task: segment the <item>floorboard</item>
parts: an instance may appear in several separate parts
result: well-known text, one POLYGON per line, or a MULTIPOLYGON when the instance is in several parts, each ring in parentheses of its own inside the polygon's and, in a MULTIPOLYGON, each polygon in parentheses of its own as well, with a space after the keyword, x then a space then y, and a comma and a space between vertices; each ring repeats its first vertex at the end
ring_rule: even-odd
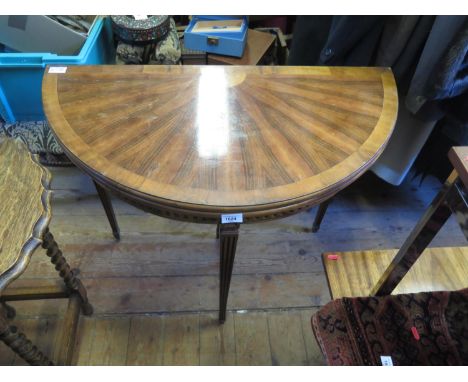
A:
MULTIPOLYGON (((409 180, 399 187, 390 186, 369 173, 334 198, 318 233, 312 233, 311 228, 316 208, 281 220, 242 226, 235 261, 226 322, 221 326, 217 324, 219 251, 214 226, 173 221, 145 213, 115 198, 114 206, 122 235, 120 243, 115 241, 92 182, 75 168, 53 168, 52 220, 50 228, 72 267, 78 269, 95 309, 94 317, 81 317, 73 363, 80 365, 323 365, 323 359, 311 330, 310 316, 331 299, 321 256, 323 252, 372 250, 399 248, 441 186, 434 178, 428 177, 421 187, 409 180)), ((61 321, 67 302, 50 300, 38 302, 14 302, 18 315, 15 324, 24 328, 27 335, 54 357, 61 321)), ((44 283, 56 278, 55 271, 42 251, 38 249, 17 285, 32 285, 44 283)), ((464 246, 467 241, 452 217, 430 245, 435 247, 464 246)), ((18 364, 22 363, 0 342, 0 364, 18 364)))
POLYGON ((272 365, 270 341, 268 330, 268 325, 267 314, 263 312, 258 312, 247 315, 241 314, 234 315, 234 326, 236 346, 236 364, 246 366, 263 366, 272 365))
POLYGON ((160 316, 133 316, 131 320, 128 347, 126 361, 126 365, 146 366, 163 364, 163 351, 164 329, 164 319, 160 316))
POLYGON ((219 325, 218 320, 218 316, 216 313, 200 315, 200 365, 207 366, 231 366, 236 365, 236 351, 233 314, 228 312, 226 321, 223 325, 219 325))
POLYGON ((302 319, 300 311, 285 311, 267 315, 268 329, 268 337, 270 338, 271 358, 272 365, 280 365, 303 366, 308 365, 305 343, 302 328, 302 319))

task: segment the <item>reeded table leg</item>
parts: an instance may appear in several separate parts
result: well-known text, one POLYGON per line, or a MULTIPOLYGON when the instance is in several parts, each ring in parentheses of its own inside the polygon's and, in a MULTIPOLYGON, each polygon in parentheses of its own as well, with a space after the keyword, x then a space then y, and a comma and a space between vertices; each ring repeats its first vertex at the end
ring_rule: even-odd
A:
POLYGON ((216 229, 216 239, 219 239, 220 231, 220 227, 221 225, 218 221, 216 229))
POLYGON ((111 201, 110 197, 107 191, 96 182, 93 180, 96 189, 100 199, 103 206, 109 222, 111 226, 115 239, 120 240, 120 232, 119 228, 111 201))
POLYGON ((2 341, 29 364, 37 366, 48 366, 53 364, 41 351, 28 340, 24 334, 18 331, 16 327, 9 324, 6 316, 7 314, 0 305, 0 340, 2 341))
POLYGON ((233 267, 235 255, 239 232, 239 224, 220 224, 219 226, 220 250, 220 293, 219 316, 219 323, 225 323, 226 315, 227 302, 229 290, 233 267))
POLYGON ((81 306, 84 315, 92 315, 93 309, 88 300, 86 291, 80 279, 75 276, 53 237, 53 236, 47 228, 43 238, 42 247, 47 250, 47 256, 50 257, 51 261, 54 265, 60 276, 64 281, 66 285, 69 289, 78 293, 81 299, 81 306))
POLYGON ((313 223, 312 228, 312 232, 317 232, 320 228, 320 226, 325 214, 330 203, 331 199, 329 199, 320 204, 313 223))
POLYGON ((452 213, 450 206, 450 200, 453 199, 453 193, 457 192, 454 185, 457 177, 455 171, 445 183, 442 190, 438 194, 417 224, 379 280, 372 290, 370 294, 379 296, 392 294, 391 293, 406 274, 448 219, 452 213))

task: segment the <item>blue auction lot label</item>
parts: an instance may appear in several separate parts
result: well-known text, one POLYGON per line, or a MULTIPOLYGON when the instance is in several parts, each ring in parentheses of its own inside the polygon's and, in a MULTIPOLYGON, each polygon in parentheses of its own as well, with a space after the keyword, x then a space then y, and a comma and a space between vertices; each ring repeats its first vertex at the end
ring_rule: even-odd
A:
POLYGON ((222 214, 221 217, 221 222, 222 224, 231 223, 243 223, 243 215, 242 213, 238 213, 236 214, 222 214))

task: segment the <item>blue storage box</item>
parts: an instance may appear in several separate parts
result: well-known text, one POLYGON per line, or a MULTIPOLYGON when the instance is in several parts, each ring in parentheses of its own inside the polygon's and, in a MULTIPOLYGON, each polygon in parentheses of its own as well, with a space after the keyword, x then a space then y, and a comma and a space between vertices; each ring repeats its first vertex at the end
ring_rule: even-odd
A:
POLYGON ((184 33, 184 46, 189 49, 230 56, 242 57, 247 39, 248 27, 248 22, 246 17, 225 16, 194 16, 184 33))
POLYGON ((98 16, 89 32, 88 36, 79 53, 74 56, 61 56, 50 53, 0 53, 0 115, 7 122, 45 120, 42 103, 42 77, 46 65, 81 65, 110 64, 115 63, 115 53, 111 23, 109 18, 98 16))

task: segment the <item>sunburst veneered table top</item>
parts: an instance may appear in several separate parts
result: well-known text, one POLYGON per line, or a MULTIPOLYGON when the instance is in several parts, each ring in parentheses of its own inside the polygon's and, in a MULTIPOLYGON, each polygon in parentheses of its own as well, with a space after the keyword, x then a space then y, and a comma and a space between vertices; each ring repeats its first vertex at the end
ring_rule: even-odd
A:
POLYGON ((345 187, 360 175, 378 158, 391 134, 397 115, 397 92, 392 71, 385 68, 202 66, 69 66, 64 74, 45 73, 43 83, 43 104, 49 123, 71 160, 104 185, 130 196, 150 200, 156 204, 212 213, 228 211, 266 211, 306 202, 319 202, 345 187))

